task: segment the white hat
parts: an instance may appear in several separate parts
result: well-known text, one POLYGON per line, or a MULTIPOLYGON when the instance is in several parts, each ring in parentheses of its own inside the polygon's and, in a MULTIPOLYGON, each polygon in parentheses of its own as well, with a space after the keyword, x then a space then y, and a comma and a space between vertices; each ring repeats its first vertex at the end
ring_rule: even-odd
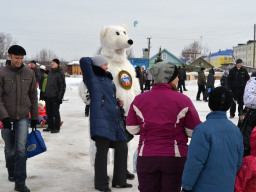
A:
POLYGON ((45 70, 46 68, 43 64, 42 66, 41 64, 40 69, 45 70))
POLYGON ((41 100, 37 103, 40 104, 43 106, 45 106, 45 101, 41 100))

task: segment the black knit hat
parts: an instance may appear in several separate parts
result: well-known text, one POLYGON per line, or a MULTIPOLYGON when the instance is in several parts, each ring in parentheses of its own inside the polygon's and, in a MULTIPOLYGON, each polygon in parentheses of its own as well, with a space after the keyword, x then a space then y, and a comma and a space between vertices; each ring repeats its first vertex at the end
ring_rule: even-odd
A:
POLYGON ((208 105, 211 110, 214 111, 226 111, 230 108, 231 104, 233 98, 231 93, 227 88, 223 87, 215 87, 210 93, 209 97, 209 101, 208 105))
POLYGON ((202 66, 201 71, 205 70, 204 66, 203 68, 202 66))
POLYGON ((8 54, 18 55, 22 55, 22 56, 26 55, 26 52, 24 48, 18 45, 12 45, 8 50, 8 54))
POLYGON ((170 80, 168 81, 171 82, 177 77, 179 72, 177 66, 175 64, 175 69, 173 74, 170 80))
POLYGON ((30 62, 30 63, 34 63, 36 66, 36 62, 37 61, 33 60, 31 61, 30 62))
POLYGON ((236 62, 236 64, 242 63, 243 62, 242 59, 237 59, 236 62))
POLYGON ((54 62, 58 64, 59 66, 60 62, 59 60, 55 58, 56 59, 51 60, 54 62))

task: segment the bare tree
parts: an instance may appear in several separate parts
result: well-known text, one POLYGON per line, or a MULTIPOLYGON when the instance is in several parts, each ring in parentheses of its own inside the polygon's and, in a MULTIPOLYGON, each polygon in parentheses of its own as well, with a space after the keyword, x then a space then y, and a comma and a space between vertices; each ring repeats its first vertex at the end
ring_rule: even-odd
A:
POLYGON ((207 51, 208 53, 208 48, 206 47, 202 47, 201 43, 198 41, 194 41, 183 49, 181 55, 184 58, 189 58, 192 62, 196 60, 196 59, 202 55, 202 51, 205 55, 207 51))
POLYGON ((57 56, 52 50, 48 49, 43 49, 37 54, 36 55, 35 60, 39 63, 43 65, 47 65, 46 66, 51 64, 51 62, 54 58, 58 58, 57 56))
POLYGON ((131 47, 127 49, 126 48, 126 53, 128 58, 135 58, 134 52, 132 47, 131 47))
POLYGON ((1 31, 0 36, 0 59, 6 59, 7 57, 7 52, 10 46, 15 44, 18 43, 14 40, 13 39, 11 35, 10 34, 2 33, 1 31))

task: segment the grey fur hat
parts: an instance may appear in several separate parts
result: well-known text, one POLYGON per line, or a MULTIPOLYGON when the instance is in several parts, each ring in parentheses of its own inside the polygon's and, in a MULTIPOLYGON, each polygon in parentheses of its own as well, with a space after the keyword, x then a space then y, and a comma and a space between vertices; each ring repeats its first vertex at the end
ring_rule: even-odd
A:
POLYGON ((104 56, 100 55, 96 55, 96 56, 92 58, 93 64, 94 65, 99 67, 105 64, 108 64, 108 62, 106 58, 104 56))
POLYGON ((152 75, 153 79, 154 79, 154 83, 168 83, 174 80, 178 75, 178 71, 177 67, 173 63, 164 61, 156 64, 152 67, 149 70, 152 75))

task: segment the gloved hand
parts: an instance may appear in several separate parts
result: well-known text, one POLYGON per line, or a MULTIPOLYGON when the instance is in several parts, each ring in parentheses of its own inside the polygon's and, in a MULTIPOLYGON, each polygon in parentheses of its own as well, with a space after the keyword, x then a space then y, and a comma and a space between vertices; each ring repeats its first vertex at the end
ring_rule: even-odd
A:
POLYGON ((4 129, 11 129, 12 127, 12 125, 9 117, 6 118, 5 117, 2 121, 4 129))
POLYGON ((32 127, 30 128, 36 128, 37 123, 38 125, 38 120, 31 120, 30 126, 32 127))
POLYGON ((56 103, 60 105, 61 103, 62 105, 62 99, 57 99, 57 102, 56 103))

